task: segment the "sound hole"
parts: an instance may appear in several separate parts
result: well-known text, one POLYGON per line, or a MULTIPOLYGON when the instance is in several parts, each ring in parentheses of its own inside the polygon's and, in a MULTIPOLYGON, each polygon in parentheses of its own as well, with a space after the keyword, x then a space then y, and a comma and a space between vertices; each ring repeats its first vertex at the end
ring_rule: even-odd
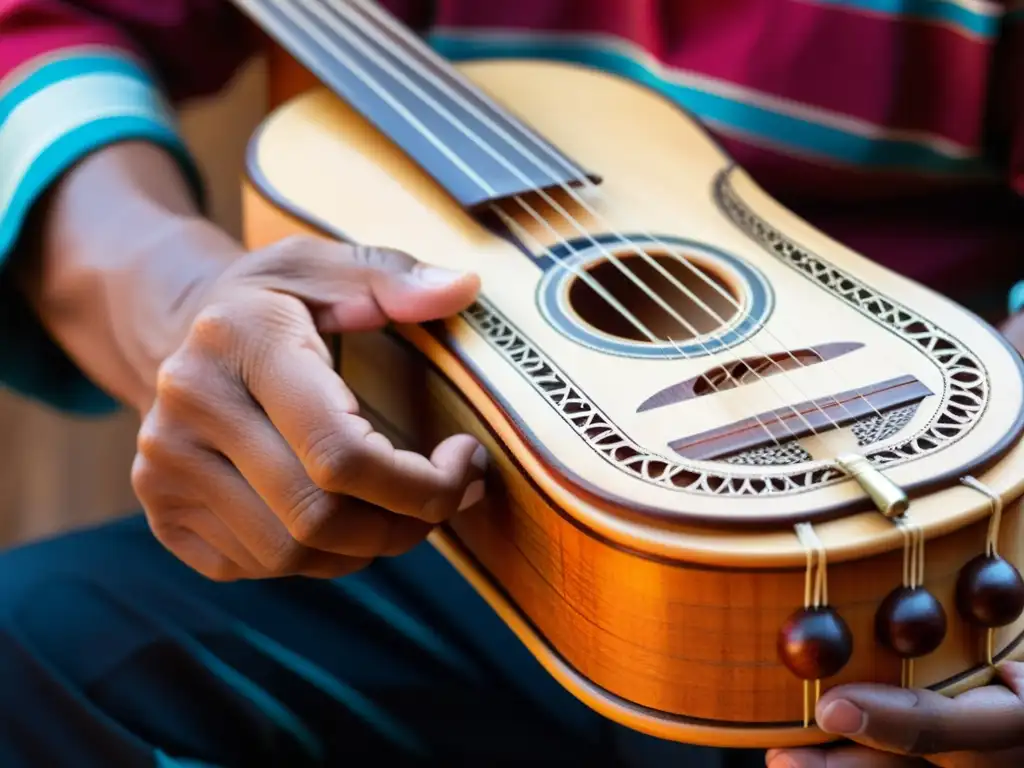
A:
MULTIPOLYGON (((617 265, 607 258, 588 267, 589 275, 659 341, 669 340, 678 342, 713 333, 729 323, 737 313, 740 301, 735 291, 723 278, 695 259, 649 250, 647 259, 631 252, 616 255, 617 265), (626 269, 633 274, 633 280, 626 273, 626 269)), ((652 342, 651 338, 585 281, 576 276, 569 287, 568 300, 573 309, 582 320, 604 334, 635 342, 652 342)))

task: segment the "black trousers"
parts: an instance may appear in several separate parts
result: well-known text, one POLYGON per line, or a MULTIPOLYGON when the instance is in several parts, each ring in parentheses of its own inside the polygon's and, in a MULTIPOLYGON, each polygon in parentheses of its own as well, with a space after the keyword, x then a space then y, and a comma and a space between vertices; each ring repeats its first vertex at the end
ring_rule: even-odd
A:
POLYGON ((137 766, 213 766, 231 768, 382 765, 651 765, 696 768, 744 768, 764 765, 763 753, 710 750, 663 742, 623 729, 593 713, 554 682, 482 600, 427 543, 403 557, 379 561, 361 573, 335 581, 298 579, 216 585, 185 567, 155 541, 141 516, 123 520, 0 554, 0 765, 4 768, 133 768, 137 766))

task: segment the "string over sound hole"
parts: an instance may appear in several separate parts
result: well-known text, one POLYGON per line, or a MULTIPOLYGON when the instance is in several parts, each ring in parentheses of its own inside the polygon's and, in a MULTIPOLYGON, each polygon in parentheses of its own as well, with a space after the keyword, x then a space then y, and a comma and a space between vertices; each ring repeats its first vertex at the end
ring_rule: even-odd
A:
POLYGON ((563 335, 590 349, 624 357, 653 359, 694 358, 716 354, 743 342, 763 328, 774 307, 774 294, 766 277, 744 259, 700 242, 666 236, 645 236, 608 234, 588 236, 555 244, 536 257, 544 272, 537 289, 538 306, 547 321, 563 335))
POLYGON ((741 304, 739 298, 725 279, 688 256, 647 250, 645 257, 632 253, 618 253, 615 258, 598 261, 587 268, 591 281, 576 278, 569 287, 568 302, 582 320, 604 334, 626 340, 642 342, 651 340, 645 329, 658 340, 685 341, 719 331, 733 320, 741 304), (597 283, 639 322, 640 328, 622 313, 613 310, 591 283, 597 283))

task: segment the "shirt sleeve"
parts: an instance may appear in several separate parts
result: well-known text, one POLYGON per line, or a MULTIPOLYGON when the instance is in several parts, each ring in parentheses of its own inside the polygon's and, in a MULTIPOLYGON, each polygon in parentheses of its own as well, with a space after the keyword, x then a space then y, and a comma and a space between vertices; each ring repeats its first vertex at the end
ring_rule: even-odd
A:
POLYGON ((108 145, 125 140, 145 140, 160 145, 177 158, 201 199, 201 179, 176 126, 172 102, 217 91, 258 45, 256 32, 227 1, 209 0, 0 0, 0 384, 63 411, 97 415, 116 408, 116 402, 93 385, 45 332, 13 284, 5 267, 11 261, 31 209, 56 179, 86 155, 108 145))
MULTIPOLYGON (((1009 12, 1005 18, 1002 39, 997 53, 996 78, 992 88, 996 100, 993 106, 992 124, 1002 153, 1008 160, 1008 180, 1011 188, 1024 205, 1024 6, 1009 12)), ((1011 315, 1024 310, 1024 279, 1012 286, 1009 296, 1008 308, 1011 315)), ((1024 278, 1024 258, 1021 258, 1021 273, 1024 278)))

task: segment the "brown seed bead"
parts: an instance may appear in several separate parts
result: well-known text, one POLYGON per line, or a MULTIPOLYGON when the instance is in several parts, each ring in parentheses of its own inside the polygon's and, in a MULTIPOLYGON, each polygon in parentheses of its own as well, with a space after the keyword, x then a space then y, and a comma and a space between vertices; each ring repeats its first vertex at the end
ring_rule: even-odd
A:
POLYGON ((815 680, 828 678, 840 671, 851 659, 853 648, 853 637, 846 623, 836 611, 828 607, 800 609, 790 616, 780 630, 777 640, 777 651, 780 659, 790 671, 800 679, 815 680))
POLYGON ((899 587, 891 592, 880 606, 876 614, 876 634, 880 643, 903 658, 916 658, 924 656, 936 650, 945 638, 947 623, 945 610, 935 597, 924 588, 899 587))
POLYGON ((1004 558, 983 554, 973 559, 962 570, 957 583, 957 609, 966 621, 983 628, 993 628, 1007 626, 1017 619, 1024 610, 1024 580, 1018 570, 1004 558))

